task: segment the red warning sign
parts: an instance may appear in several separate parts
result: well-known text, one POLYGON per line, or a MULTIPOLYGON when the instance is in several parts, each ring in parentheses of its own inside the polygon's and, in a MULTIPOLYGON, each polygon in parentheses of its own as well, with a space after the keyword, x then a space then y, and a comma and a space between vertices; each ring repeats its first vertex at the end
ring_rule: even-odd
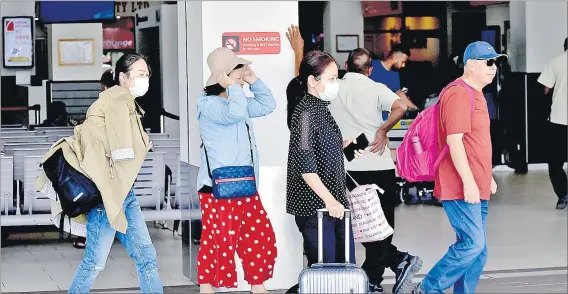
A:
POLYGON ((281 40, 279 32, 227 32, 222 35, 222 46, 230 49, 237 54, 246 55, 275 54, 279 54, 281 50, 281 40))

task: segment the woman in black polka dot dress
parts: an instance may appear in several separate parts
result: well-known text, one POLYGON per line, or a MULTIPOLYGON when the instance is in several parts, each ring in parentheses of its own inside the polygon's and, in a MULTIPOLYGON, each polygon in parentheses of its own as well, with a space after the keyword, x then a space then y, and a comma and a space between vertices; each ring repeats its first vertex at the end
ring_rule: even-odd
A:
MULTIPOLYGON (((294 81, 301 87, 301 91, 292 91, 288 91, 288 120, 291 133, 287 171, 287 198, 286 205, 287 213, 294 215, 296 223, 304 239, 304 249, 310 266, 317 262, 317 210, 326 207, 329 211, 329 215, 323 215, 324 262, 344 262, 345 256, 344 248, 345 240, 344 209, 347 205, 343 148, 352 141, 344 142, 338 126, 328 110, 329 101, 336 97, 339 89, 338 76, 338 67, 333 57, 324 52, 312 51, 305 56, 300 66, 300 74, 294 81), (296 96, 289 94, 296 92, 296 96)), ((352 231, 350 231, 350 262, 355 263, 354 245, 352 231)))

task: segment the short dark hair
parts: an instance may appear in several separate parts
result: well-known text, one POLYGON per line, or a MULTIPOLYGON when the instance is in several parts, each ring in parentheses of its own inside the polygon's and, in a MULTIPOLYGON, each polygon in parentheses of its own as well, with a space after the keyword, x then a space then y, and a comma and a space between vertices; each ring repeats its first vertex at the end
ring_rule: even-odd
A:
POLYGON ((371 53, 367 50, 363 48, 357 48, 350 52, 347 61, 347 68, 348 72, 353 72, 362 74, 368 71, 372 66, 372 57, 371 53))
POLYGON ((66 119, 68 115, 66 108, 66 104, 64 102, 60 101, 53 101, 48 105, 47 110, 47 120, 51 122, 53 122, 61 117, 65 118, 66 119))
POLYGON ((296 107, 303 98, 305 93, 307 92, 307 83, 309 76, 319 77, 331 63, 337 64, 335 59, 327 53, 318 50, 314 50, 304 55, 299 70, 299 75, 290 82, 287 89, 287 122, 289 129, 290 127, 293 113, 296 107))
POLYGON ((409 48, 400 44, 393 44, 389 53, 387 57, 391 57, 396 53, 402 53, 408 56, 409 58, 411 55, 411 53, 409 48))
MULTIPOLYGON (((221 94, 223 92, 227 90, 218 83, 217 83, 212 85, 204 87, 204 91, 207 97, 208 96, 217 96, 221 94)), ((243 64, 239 64, 232 70, 235 70, 244 67, 244 65, 243 64)))
MULTIPOLYGON (((120 57, 116 63, 115 68, 114 79, 115 85, 120 85, 120 73, 124 73, 127 74, 130 70, 133 64, 139 60, 142 59, 147 62, 147 58, 144 56, 140 54, 134 53, 126 53, 120 57)), ((151 71, 150 66, 148 63, 148 68, 151 75, 151 71)))
POLYGON ((100 84, 107 88, 110 88, 116 85, 115 80, 114 82, 113 74, 111 69, 107 70, 102 74, 102 75, 100 79, 100 84))
POLYGON ((568 38, 566 38, 564 42, 564 50, 567 51, 568 49, 568 38))

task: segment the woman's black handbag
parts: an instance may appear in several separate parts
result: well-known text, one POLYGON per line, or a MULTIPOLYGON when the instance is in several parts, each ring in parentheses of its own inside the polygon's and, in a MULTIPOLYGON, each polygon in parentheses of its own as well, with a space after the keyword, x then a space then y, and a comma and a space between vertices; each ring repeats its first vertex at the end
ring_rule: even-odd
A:
POLYGON ((59 149, 43 163, 42 167, 47 177, 51 182, 61 205, 62 211, 60 221, 60 233, 62 236, 63 230, 63 222, 66 215, 70 219, 89 212, 95 207, 103 203, 100 192, 93 181, 80 172, 73 168, 66 160, 61 149, 59 149))

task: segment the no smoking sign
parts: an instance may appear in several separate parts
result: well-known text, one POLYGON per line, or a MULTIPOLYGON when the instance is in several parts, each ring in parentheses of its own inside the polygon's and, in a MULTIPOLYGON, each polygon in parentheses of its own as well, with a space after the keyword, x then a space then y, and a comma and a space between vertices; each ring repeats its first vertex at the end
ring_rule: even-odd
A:
POLYGON ((234 51, 234 52, 238 52, 240 50, 239 41, 239 37, 237 36, 223 36, 223 46, 234 51))
POLYGON ((222 39, 222 46, 230 49, 237 54, 246 55, 275 54, 279 54, 281 49, 281 41, 279 32, 228 32, 223 34, 222 39))

